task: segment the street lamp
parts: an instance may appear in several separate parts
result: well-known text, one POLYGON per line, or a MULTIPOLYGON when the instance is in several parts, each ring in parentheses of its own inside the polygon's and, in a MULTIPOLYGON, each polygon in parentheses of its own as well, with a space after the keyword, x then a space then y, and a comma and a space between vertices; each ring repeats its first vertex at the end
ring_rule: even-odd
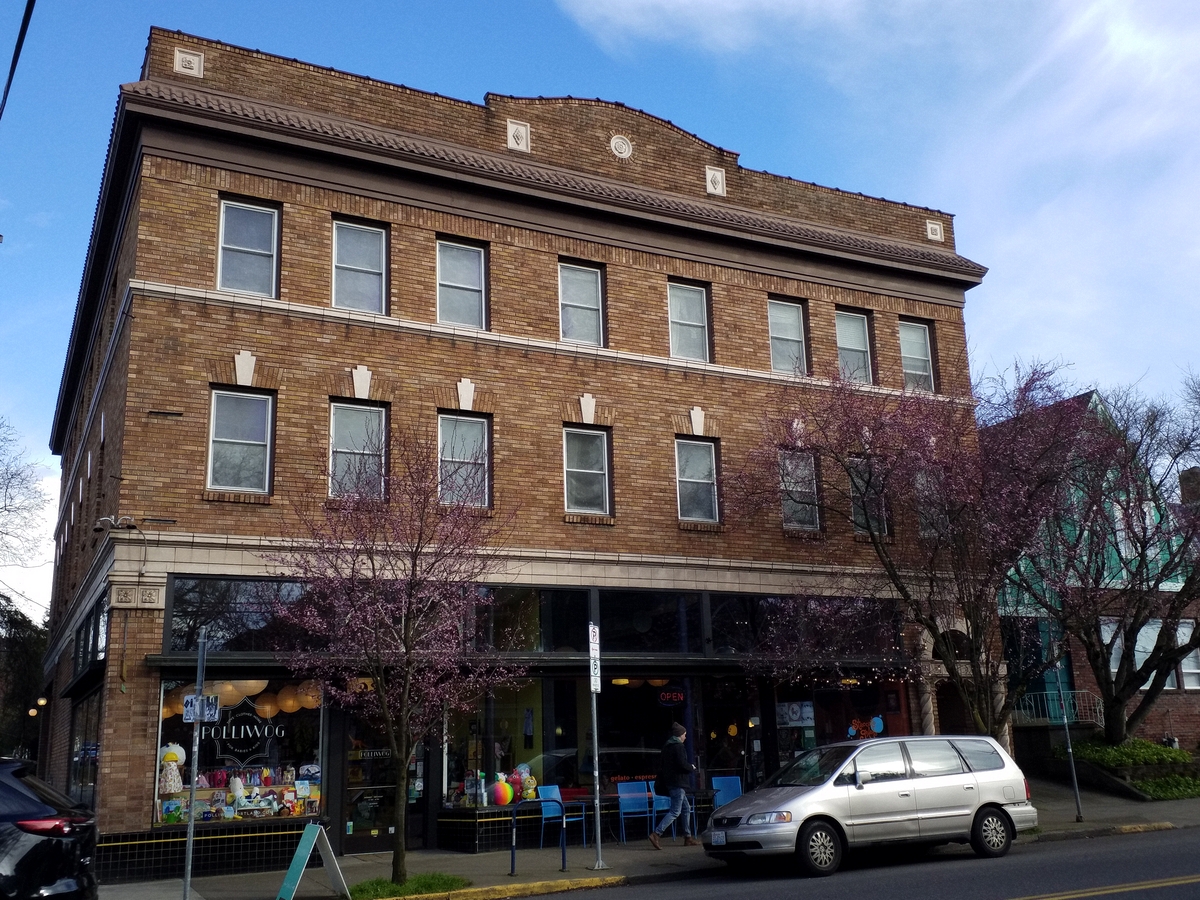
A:
POLYGON ((148 542, 144 533, 138 526, 134 518, 130 516, 119 516, 109 515, 99 518, 93 527, 93 532, 100 533, 115 529, 130 530, 135 531, 141 536, 143 544, 143 556, 139 572, 139 576, 146 574, 146 569, 148 553, 148 542))

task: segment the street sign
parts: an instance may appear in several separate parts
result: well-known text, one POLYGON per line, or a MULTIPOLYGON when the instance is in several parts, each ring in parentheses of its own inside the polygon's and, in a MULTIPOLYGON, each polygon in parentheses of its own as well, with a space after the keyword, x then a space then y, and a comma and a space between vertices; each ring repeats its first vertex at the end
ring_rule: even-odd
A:
POLYGON ((184 706, 183 719, 184 723, 207 722, 218 722, 220 718, 220 704, 219 695, 201 695, 192 694, 184 696, 184 706))
POLYGON ((599 627, 589 622, 589 648, 590 676, 591 680, 590 689, 593 694, 601 692, 600 645, 599 627))

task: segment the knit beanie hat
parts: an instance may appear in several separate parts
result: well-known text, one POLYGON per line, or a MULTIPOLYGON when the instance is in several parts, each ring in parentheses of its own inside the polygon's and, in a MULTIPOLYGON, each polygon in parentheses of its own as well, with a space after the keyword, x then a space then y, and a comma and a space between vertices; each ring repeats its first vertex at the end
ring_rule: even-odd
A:
POLYGON ((686 733, 686 728, 682 725, 678 723, 673 723, 671 727, 671 733, 673 737, 683 737, 686 733))

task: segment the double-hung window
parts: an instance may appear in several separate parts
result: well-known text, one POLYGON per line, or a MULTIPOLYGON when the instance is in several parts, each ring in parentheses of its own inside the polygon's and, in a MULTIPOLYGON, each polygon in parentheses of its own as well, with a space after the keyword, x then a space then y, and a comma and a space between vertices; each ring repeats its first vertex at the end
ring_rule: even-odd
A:
POLYGON ((440 323, 457 324, 482 329, 485 325, 484 251, 477 247, 439 241, 437 245, 437 318, 440 323))
POLYGON ((910 322, 899 322, 899 332, 902 367, 906 389, 933 392, 934 386, 931 347, 929 329, 927 325, 910 322))
POLYGON ((803 314, 804 310, 801 303, 770 300, 768 304, 768 316, 772 371, 803 375, 807 374, 803 314))
POLYGON ((334 307, 377 313, 384 313, 385 279, 385 234, 382 229, 340 222, 334 222, 334 269, 333 302, 334 307))
POLYGON ((817 530, 819 526, 815 461, 813 454, 801 451, 781 451, 779 455, 779 473, 783 520, 784 527, 807 530, 817 530))
POLYGON ((259 493, 268 492, 270 470, 272 397, 264 395, 214 390, 212 396, 208 485, 209 489, 259 493))
POLYGON ((219 289, 273 297, 276 293, 277 211, 269 207, 262 207, 224 200, 221 204, 220 242, 218 285, 219 289))
POLYGON ((669 321, 670 327, 670 355, 675 358, 688 359, 709 362, 709 343, 707 305, 707 291, 700 287, 670 283, 668 287, 669 321))
POLYGON ((333 402, 331 406, 330 441, 330 496, 383 497, 383 483, 385 440, 385 416, 383 408, 333 402))
POLYGON ((483 417, 447 415, 439 415, 439 497, 442 503, 486 508, 489 504, 490 488, 488 434, 488 421, 483 417))
MULTIPOLYGON (((1183 688, 1192 690, 1200 689, 1200 649, 1193 651, 1181 661, 1180 667, 1182 676, 1183 688)), ((1185 643, 1191 639, 1196 625, 1194 621, 1187 620, 1179 622, 1178 639, 1180 643, 1185 643)))
POLYGON ((562 340, 598 346, 603 346, 602 279, 600 269, 562 263, 559 268, 560 332, 562 340))
POLYGON ((862 314, 838 311, 836 315, 836 333, 839 361, 839 370, 841 378, 848 381, 866 384, 872 383, 872 368, 870 354, 869 329, 867 316, 862 314))
POLYGON ((887 522, 886 499, 870 461, 866 459, 856 459, 849 468, 853 524, 856 532, 860 534, 874 534, 880 536, 886 536, 888 532, 887 522))
POLYGON ((569 513, 609 515, 610 509, 609 462, 608 458, 607 435, 606 431, 564 428, 564 463, 565 509, 569 513))
POLYGON ((678 514, 680 519, 685 521, 718 522, 717 476, 715 444, 708 441, 677 439, 676 446, 678 514))

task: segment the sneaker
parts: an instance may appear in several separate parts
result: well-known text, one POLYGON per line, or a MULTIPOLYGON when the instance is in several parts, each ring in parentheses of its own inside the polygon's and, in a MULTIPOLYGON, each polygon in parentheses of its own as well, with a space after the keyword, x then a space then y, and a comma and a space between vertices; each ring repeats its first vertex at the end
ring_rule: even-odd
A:
POLYGON ((702 843, 698 839, 688 835, 685 838, 685 846, 698 846, 702 843))
POLYGON ((659 850, 663 850, 659 839, 659 835, 652 831, 649 835, 649 840, 654 849, 659 850))

